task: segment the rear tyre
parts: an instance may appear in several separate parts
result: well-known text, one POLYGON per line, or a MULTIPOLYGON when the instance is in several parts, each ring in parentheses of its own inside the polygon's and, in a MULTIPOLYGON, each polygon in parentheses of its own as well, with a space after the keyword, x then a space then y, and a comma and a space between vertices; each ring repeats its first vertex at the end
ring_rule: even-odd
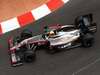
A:
POLYGON ((88 33, 84 35, 83 35, 81 40, 82 46, 87 48, 88 47, 92 47, 94 43, 94 36, 92 34, 88 33))

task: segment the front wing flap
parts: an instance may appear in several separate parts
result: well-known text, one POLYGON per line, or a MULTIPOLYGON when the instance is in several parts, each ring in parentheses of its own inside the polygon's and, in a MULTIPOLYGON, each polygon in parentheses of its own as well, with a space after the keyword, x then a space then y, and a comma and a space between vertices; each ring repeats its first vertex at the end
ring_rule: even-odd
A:
POLYGON ((9 53, 11 64, 11 66, 16 66, 24 64, 22 62, 21 56, 21 52, 19 50, 15 49, 11 49, 13 46, 13 39, 9 39, 8 41, 9 49, 8 53, 9 53))

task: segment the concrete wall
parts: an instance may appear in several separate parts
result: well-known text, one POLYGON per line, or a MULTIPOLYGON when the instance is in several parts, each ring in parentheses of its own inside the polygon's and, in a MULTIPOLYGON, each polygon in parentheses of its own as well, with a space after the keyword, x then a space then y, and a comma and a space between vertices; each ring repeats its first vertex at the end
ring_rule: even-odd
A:
POLYGON ((0 22, 4 21, 19 15, 29 11, 35 8, 36 8, 44 3, 45 3, 50 0, 0 0, 0 22))

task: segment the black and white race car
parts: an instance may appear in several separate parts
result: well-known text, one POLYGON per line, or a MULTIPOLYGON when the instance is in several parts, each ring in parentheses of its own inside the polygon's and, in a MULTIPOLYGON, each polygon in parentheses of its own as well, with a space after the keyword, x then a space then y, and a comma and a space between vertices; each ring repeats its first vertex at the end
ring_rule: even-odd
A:
POLYGON ((87 48, 93 46, 94 40, 94 34, 97 30, 97 28, 96 23, 93 23, 93 18, 92 14, 88 14, 86 15, 80 16, 75 19, 75 24, 73 25, 60 25, 58 24, 50 26, 45 26, 44 29, 44 33, 39 35, 33 36, 31 31, 27 30, 23 30, 20 35, 20 36, 13 38, 9 39, 8 44, 9 42, 9 53, 12 66, 15 66, 23 64, 23 62, 30 62, 34 61, 34 60, 36 57, 36 52, 39 48, 42 49, 40 48, 45 48, 45 50, 49 53, 55 53, 55 52, 67 49, 78 47, 85 47, 87 48))

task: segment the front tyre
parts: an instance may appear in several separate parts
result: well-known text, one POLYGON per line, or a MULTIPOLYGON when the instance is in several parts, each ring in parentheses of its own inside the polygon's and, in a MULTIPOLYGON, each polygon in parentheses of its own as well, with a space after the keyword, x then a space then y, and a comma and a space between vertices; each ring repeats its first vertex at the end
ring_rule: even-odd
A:
POLYGON ((24 58, 25 62, 29 63, 34 61, 36 57, 36 54, 31 50, 27 51, 25 51, 24 56, 24 58))
POLYGON ((32 32, 29 30, 26 29, 22 31, 21 34, 21 38, 22 40, 27 39, 31 37, 32 37, 32 32))

